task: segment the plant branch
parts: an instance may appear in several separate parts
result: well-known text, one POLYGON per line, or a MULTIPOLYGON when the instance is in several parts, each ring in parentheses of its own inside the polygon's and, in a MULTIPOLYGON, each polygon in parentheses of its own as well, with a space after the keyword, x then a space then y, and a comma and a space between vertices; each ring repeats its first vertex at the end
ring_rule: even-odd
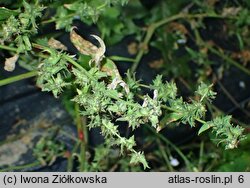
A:
POLYGON ((36 76, 37 76, 38 72, 36 71, 33 71, 26 73, 15 76, 8 78, 0 80, 0 86, 3 86, 14 82, 23 80, 29 78, 36 76))
POLYGON ((217 82, 220 87, 224 93, 233 104, 243 112, 246 116, 250 117, 250 113, 246 110, 240 106, 240 105, 235 99, 228 91, 221 82, 217 79, 217 82))
POLYGON ((79 104, 75 103, 76 122, 78 135, 78 138, 80 142, 80 170, 81 172, 86 171, 86 143, 87 145, 86 135, 87 133, 85 128, 84 127, 80 113, 80 111, 79 104))
POLYGON ((68 159, 67 166, 67 172, 72 172, 73 169, 73 165, 74 153, 76 153, 80 145, 80 143, 81 142, 77 141, 74 146, 68 159))
POLYGON ((221 15, 211 14, 212 15, 208 14, 191 14, 179 13, 181 14, 177 14, 170 17, 165 18, 157 22, 153 23, 149 26, 147 30, 146 35, 142 43, 142 46, 137 55, 133 64, 131 68, 131 72, 135 72, 135 71, 139 64, 145 52, 152 37, 156 29, 170 22, 180 19, 184 19, 203 18, 207 17, 214 18, 222 18, 233 19, 236 17, 226 17, 221 15))
POLYGON ((213 53, 217 55, 230 64, 236 67, 245 73, 250 76, 250 70, 246 68, 229 57, 223 53, 208 45, 205 46, 213 53))
POLYGON ((179 155, 183 160, 185 164, 187 167, 188 171, 193 171, 192 164, 184 154, 183 154, 181 150, 170 141, 161 134, 160 133, 156 133, 154 129, 152 127, 148 126, 145 126, 159 138, 167 144, 171 146, 179 155))
POLYGON ((160 153, 161 151, 162 156, 165 161, 166 165, 166 168, 170 170, 170 172, 174 172, 174 170, 170 163, 169 158, 165 150, 163 145, 161 144, 160 139, 158 139, 156 140, 159 147, 160 153))
POLYGON ((42 164, 38 161, 35 161, 35 162, 19 166, 11 166, 4 169, 1 169, 0 172, 14 171, 19 170, 31 168, 33 168, 42 164))
POLYGON ((0 48, 3 49, 10 51, 18 52, 17 51, 19 50, 16 48, 4 45, 0 45, 0 48))

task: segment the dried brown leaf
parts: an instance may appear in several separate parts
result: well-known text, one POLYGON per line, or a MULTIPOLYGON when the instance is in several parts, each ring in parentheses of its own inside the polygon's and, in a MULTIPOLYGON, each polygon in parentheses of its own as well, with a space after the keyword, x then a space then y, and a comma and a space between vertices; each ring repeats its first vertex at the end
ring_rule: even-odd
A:
POLYGON ((70 34, 70 38, 71 42, 72 42, 79 52, 85 55, 89 55, 93 58, 92 59, 90 62, 90 63, 95 62, 95 64, 99 67, 100 67, 100 63, 102 60, 104 56, 105 50, 106 52, 106 47, 102 39, 99 37, 95 35, 90 35, 93 37, 99 42, 100 46, 99 48, 90 42, 84 39, 74 31, 74 29, 73 28, 70 34))
POLYGON ((175 32, 178 31, 184 35, 188 34, 188 30, 187 29, 183 24, 176 22, 172 22, 172 24, 171 22, 167 28, 167 30, 171 32, 175 32))
POLYGON ((137 54, 138 50, 138 44, 135 42, 130 43, 128 46, 127 46, 129 54, 133 55, 137 54))
POLYGON ((70 34, 70 38, 71 42, 72 42, 79 52, 85 55, 90 55, 92 56, 97 52, 98 48, 90 42, 84 39, 79 35, 72 29, 71 33, 70 34))
POLYGON ((16 61, 18 60, 19 56, 20 55, 16 54, 12 57, 8 58, 5 59, 5 64, 4 69, 7 71, 12 72, 15 68, 16 61))
POLYGON ((62 50, 67 50, 67 47, 64 45, 59 41, 53 38, 50 38, 48 42, 48 45, 52 48, 62 50))
POLYGON ((158 69, 162 67, 164 63, 164 60, 162 59, 158 59, 160 60, 155 60, 149 63, 149 65, 151 68, 158 69))

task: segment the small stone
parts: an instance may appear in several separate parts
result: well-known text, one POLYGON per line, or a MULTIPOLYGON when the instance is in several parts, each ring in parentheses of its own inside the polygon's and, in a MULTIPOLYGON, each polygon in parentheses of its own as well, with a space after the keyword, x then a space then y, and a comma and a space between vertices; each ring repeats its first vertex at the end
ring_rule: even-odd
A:
POLYGON ((170 158, 170 164, 174 167, 178 166, 180 164, 178 160, 177 159, 172 157, 171 155, 170 158))
POLYGON ((243 89, 247 88, 246 87, 245 82, 244 81, 240 81, 239 83, 239 87, 243 89))

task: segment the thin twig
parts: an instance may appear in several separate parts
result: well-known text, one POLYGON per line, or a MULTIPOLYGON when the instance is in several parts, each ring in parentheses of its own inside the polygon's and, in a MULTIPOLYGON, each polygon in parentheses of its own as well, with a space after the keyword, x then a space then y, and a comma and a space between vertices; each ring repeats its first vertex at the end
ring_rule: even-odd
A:
POLYGON ((169 158, 165 150, 164 149, 164 148, 161 143, 159 139, 156 140, 159 147, 160 153, 161 151, 162 156, 165 161, 167 169, 168 169, 172 172, 174 172, 174 170, 170 163, 169 158))
POLYGON ((81 172, 86 171, 86 148, 85 137, 85 133, 83 129, 82 119, 81 118, 79 104, 75 103, 76 122, 77 129, 78 133, 78 138, 80 142, 80 170, 81 172))
POLYGON ((4 169, 1 169, 0 172, 17 171, 15 170, 25 170, 29 168, 33 168, 41 165, 40 161, 35 161, 35 162, 23 165, 17 166, 11 166, 4 169))
POLYGON ((169 140, 161 134, 160 133, 156 133, 156 132, 152 127, 146 126, 151 132, 152 132, 159 138, 167 144, 171 146, 179 155, 183 160, 188 170, 189 171, 193 171, 193 166, 192 164, 188 159, 177 146, 176 146, 169 140))
POLYGON ((240 105, 228 91, 224 86, 219 80, 218 78, 217 81, 217 82, 220 87, 224 93, 233 104, 238 108, 246 115, 249 117, 250 117, 250 113, 241 107, 240 105))
POLYGON ((217 50, 209 45, 205 45, 211 52, 217 55, 228 63, 234 66, 239 69, 243 72, 250 76, 250 70, 246 68, 240 64, 229 57, 223 53, 218 50, 217 50))
POLYGON ((141 46, 142 46, 137 55, 135 59, 135 61, 130 69, 132 73, 135 72, 135 71, 139 64, 144 54, 147 49, 149 43, 156 29, 170 22, 180 19, 186 19, 203 18, 207 17, 214 18, 220 18, 233 19, 236 17, 226 17, 221 15, 211 14, 212 15, 206 14, 191 14, 181 13, 179 14, 173 15, 173 16, 165 18, 157 22, 151 24, 148 28, 144 39, 141 46))
POLYGON ((36 76, 37 76, 38 72, 37 74, 37 71, 30 71, 30 72, 22 74, 16 76, 12 76, 12 77, 0 80, 0 86, 8 85, 9 84, 14 82, 23 80, 29 78, 36 76))

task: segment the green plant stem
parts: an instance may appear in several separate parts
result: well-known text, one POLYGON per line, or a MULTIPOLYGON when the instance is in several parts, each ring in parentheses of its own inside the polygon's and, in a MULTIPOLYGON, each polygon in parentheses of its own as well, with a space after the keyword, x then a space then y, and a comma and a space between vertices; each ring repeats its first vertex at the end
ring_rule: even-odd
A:
POLYGON ((143 84, 139 84, 140 87, 143 87, 148 89, 152 88, 150 86, 143 84))
MULTIPOLYGON (((225 116, 227 114, 214 105, 206 101, 207 102, 205 102, 213 117, 214 117, 213 111, 211 110, 213 110, 221 115, 225 116)), ((233 117, 232 118, 232 122, 239 124, 244 127, 246 128, 250 126, 238 120, 233 117)), ((190 91, 192 91, 191 86, 186 82, 184 82, 184 86, 190 91)), ((204 121, 198 120, 200 121, 200 122, 204 124, 206 122, 204 121)), ((181 79, 180 79, 181 82, 185 81, 181 79)))
MULTIPOLYGON (((71 14, 69 14, 63 17, 58 18, 54 18, 42 21, 41 24, 45 24, 52 23, 57 21, 64 20, 68 18, 71 18, 77 15, 74 13, 71 14)), ((105 7, 106 5, 107 7, 107 3, 106 2, 96 8, 96 10, 99 10, 105 7)))
POLYGON ((156 29, 168 23, 179 19, 184 19, 203 18, 207 17, 214 18, 221 18, 234 19, 234 17, 227 17, 219 15, 214 14, 208 15, 210 14, 191 14, 179 13, 181 14, 177 14, 170 17, 165 18, 157 22, 151 24, 148 28, 144 39, 141 46, 142 46, 137 55, 135 59, 135 61, 130 69, 132 73, 135 72, 135 71, 139 64, 144 54, 148 47, 148 43, 149 43, 156 29))
POLYGON ((135 62, 135 59, 125 57, 117 56, 110 56, 109 58, 114 61, 118 61, 131 62, 135 62))
MULTIPOLYGON (((85 73, 89 78, 93 79, 93 76, 85 69, 79 64, 70 57, 67 55, 63 55, 63 56, 66 60, 77 68, 85 73)), ((43 50, 48 48, 46 47, 36 43, 32 43, 32 46, 35 48, 43 50)), ((40 56, 42 55, 41 53, 40 56)))
POLYGON ((160 153, 161 151, 162 156, 166 163, 166 168, 170 170, 168 171, 174 172, 174 170, 170 163, 168 156, 166 153, 166 152, 159 139, 156 140, 159 147, 160 153))
POLYGON ((71 58, 66 55, 65 54, 64 58, 73 65, 86 74, 90 79, 94 79, 92 75, 85 69, 79 64, 71 58))
POLYGON ((4 45, 0 45, 0 49, 5 49, 5 50, 17 52, 18 51, 17 48, 12 47, 4 45))
POLYGON ((41 24, 46 24, 55 22, 61 20, 65 20, 66 18, 70 18, 75 16, 75 13, 71 13, 73 14, 69 14, 63 17, 58 18, 54 18, 47 20, 42 21, 41 24))
POLYGON ((156 136, 167 144, 171 146, 179 155, 183 160, 188 170, 189 171, 193 171, 193 166, 192 164, 188 159, 177 146, 176 146, 170 141, 161 134, 155 132, 155 131, 152 127, 148 126, 147 127, 148 129, 156 135, 156 136))
POLYGON ((203 166, 201 165, 203 165, 203 161, 204 149, 204 142, 203 140, 200 144, 199 160, 198 164, 198 168, 200 172, 203 170, 203 166))
MULTIPOLYGON (((178 111, 172 108, 165 105, 161 105, 161 107, 167 110, 175 112, 179 112, 178 111)), ((207 123, 205 121, 198 118, 195 118, 195 120, 203 124, 207 123)))
POLYGON ((19 166, 11 166, 4 169, 1 169, 0 172, 5 172, 18 170, 22 170, 23 169, 24 170, 29 168, 33 168, 37 166, 39 166, 42 164, 38 161, 36 161, 32 163, 19 166))
POLYGON ((249 76, 250 76, 250 70, 246 68, 229 57, 223 53, 208 45, 205 46, 213 53, 217 55, 230 64, 241 70, 241 71, 245 73, 249 76))
POLYGON ((81 142, 77 141, 74 146, 68 159, 67 166, 67 172, 72 172, 73 168, 73 162, 74 156, 73 158, 74 153, 76 153, 80 145, 80 143, 81 142))
POLYGON ((0 80, 0 86, 2 86, 18 81, 29 78, 36 76, 38 74, 37 71, 32 71, 27 73, 26 73, 15 76, 12 76, 12 77, 0 80))
POLYGON ((83 128, 82 117, 81 119, 79 104, 75 103, 76 122, 77 129, 78 133, 78 135, 80 143, 80 170, 81 172, 86 171, 86 144, 85 139, 86 141, 85 134, 86 136, 85 132, 86 133, 83 128))
POLYGON ((71 58, 67 57, 69 56, 64 56, 65 59, 73 65, 82 71, 83 71, 87 74, 89 75, 89 73, 79 64, 71 58))
MULTIPOLYGON (((166 105, 161 105, 162 108, 167 110, 170 111, 174 112, 178 112, 178 111, 166 105)), ((203 120, 198 118, 197 118, 195 118, 195 120, 203 124, 207 123, 203 120)), ((146 85, 141 84, 139 85, 146 88, 150 88, 150 87, 146 85)), ((140 99, 144 99, 144 97, 138 94, 137 95, 140 99)))

